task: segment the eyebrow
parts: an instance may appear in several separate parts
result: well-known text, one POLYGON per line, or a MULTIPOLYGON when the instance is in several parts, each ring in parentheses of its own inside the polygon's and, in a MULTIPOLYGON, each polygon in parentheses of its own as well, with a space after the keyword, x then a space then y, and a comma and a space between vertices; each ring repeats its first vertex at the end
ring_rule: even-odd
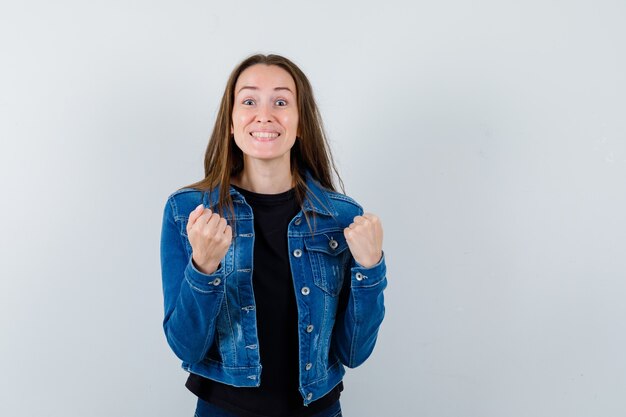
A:
MULTIPOLYGON (((244 86, 239 89, 236 94, 239 94, 242 90, 247 89, 255 90, 259 90, 259 88, 254 86, 244 86)), ((286 90, 292 93, 293 95, 293 92, 287 87, 278 87, 274 88, 274 91, 286 90)))

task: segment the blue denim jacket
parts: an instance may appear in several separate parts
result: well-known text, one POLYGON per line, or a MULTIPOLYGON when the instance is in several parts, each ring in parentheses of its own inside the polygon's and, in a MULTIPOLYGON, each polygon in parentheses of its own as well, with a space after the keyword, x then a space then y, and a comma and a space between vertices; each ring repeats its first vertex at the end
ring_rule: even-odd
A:
MULTIPOLYGON (((302 209, 288 225, 288 242, 290 262, 298 312, 299 342, 299 387, 305 406, 323 396, 339 383, 345 373, 344 365, 353 368, 364 362, 372 352, 384 314, 383 291, 387 284, 384 255, 378 264, 366 269, 355 262, 348 248, 343 231, 363 210, 355 201, 345 195, 327 190, 307 175, 307 186, 311 189, 302 209), (303 215, 303 210, 315 214, 310 227, 303 215), (347 299, 346 309, 338 309, 340 294, 347 299)), ((165 204, 161 237, 161 260, 165 315, 163 325, 168 344, 180 359, 185 370, 226 384, 241 387, 259 386, 262 373, 256 327, 255 304, 252 279, 254 234, 252 210, 241 194, 231 187, 230 192, 234 205, 235 225, 232 242, 218 269, 212 274, 201 273, 191 261, 192 251, 186 232, 187 216, 201 203, 212 210, 216 209, 218 189, 207 192, 186 188, 172 193, 165 204)), ((226 213, 227 222, 232 225, 233 219, 226 213)))

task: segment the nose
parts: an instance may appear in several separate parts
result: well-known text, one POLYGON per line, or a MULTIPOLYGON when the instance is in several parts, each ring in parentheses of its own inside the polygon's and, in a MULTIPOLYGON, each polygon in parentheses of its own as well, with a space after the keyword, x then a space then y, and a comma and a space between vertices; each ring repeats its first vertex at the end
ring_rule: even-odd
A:
POLYGON ((274 120, 273 119, 271 104, 267 103, 262 105, 258 106, 258 110, 256 120, 257 118, 257 122, 264 123, 270 122, 274 120))

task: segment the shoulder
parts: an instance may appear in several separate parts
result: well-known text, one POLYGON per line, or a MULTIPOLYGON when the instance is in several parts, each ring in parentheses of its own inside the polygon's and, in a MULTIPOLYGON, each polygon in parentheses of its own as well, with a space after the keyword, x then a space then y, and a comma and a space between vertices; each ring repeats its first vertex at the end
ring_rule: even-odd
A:
POLYGON ((165 212, 170 211, 175 220, 178 220, 182 218, 188 218, 189 214, 201 203, 206 205, 206 196, 207 192, 192 188, 182 188, 171 193, 167 198, 165 205, 165 212))
POLYGON ((349 218, 350 222, 354 217, 358 215, 362 215, 364 211, 361 205, 354 199, 348 195, 326 189, 323 189, 327 197, 331 202, 333 207, 339 216, 349 218))
POLYGON ((321 185, 320 182, 307 172, 307 185, 311 193, 314 198, 311 200, 317 200, 312 204, 321 203, 322 208, 318 206, 316 211, 323 214, 330 215, 337 218, 342 222, 348 221, 348 225, 355 216, 364 214, 362 206, 353 199, 345 194, 332 190, 321 185))

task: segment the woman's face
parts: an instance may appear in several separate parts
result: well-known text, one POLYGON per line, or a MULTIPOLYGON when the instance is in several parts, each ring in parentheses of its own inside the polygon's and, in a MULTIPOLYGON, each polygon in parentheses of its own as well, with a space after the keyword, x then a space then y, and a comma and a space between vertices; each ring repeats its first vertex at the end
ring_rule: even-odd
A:
POLYGON ((298 125, 298 112, 296 100, 296 88, 294 80, 288 72, 275 65, 256 64, 248 68, 241 73, 235 85, 231 132, 237 145, 245 155, 244 160, 256 159, 268 161, 273 160, 289 164, 290 158, 290 151, 296 140, 298 125))

